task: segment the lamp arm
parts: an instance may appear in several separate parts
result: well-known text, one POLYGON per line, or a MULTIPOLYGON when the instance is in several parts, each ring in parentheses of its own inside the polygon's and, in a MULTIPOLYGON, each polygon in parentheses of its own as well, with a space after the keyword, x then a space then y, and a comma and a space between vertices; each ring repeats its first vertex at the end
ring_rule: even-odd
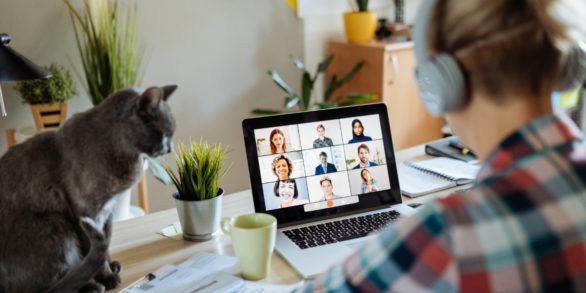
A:
POLYGON ((6 117, 7 115, 5 108, 2 92, 1 87, 0 90, 0 107, 1 115, 2 117, 6 117))

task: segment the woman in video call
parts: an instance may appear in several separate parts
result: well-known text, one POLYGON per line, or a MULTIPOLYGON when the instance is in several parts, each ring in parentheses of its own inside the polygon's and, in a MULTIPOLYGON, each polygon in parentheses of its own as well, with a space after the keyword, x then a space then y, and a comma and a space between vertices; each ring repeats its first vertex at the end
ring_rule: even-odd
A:
POLYGON ((272 166, 273 173, 277 176, 278 180, 285 180, 289 179, 293 170, 293 166, 291 160, 283 155, 279 155, 273 159, 272 166))
POLYGON ((312 281, 306 282, 302 292, 543 292, 586 292, 586 142, 582 131, 564 112, 553 113, 551 101, 552 92, 583 85, 586 68, 584 53, 586 34, 586 1, 582 0, 426 0, 420 2, 420 13, 415 24, 415 47, 418 52, 417 71, 429 94, 427 102, 431 109, 439 102, 451 101, 446 108, 436 108, 436 113, 445 117, 452 131, 479 156, 482 166, 473 187, 468 191, 429 201, 412 216, 402 217, 340 264, 312 281))
POLYGON ((379 189, 377 185, 376 186, 376 181, 371 175, 368 169, 362 169, 360 173, 361 179, 362 179, 361 188, 361 193, 366 193, 379 191, 379 189))
POLYGON ((277 154, 287 152, 286 140, 283 131, 277 128, 271 131, 269 140, 270 142, 270 150, 271 154, 277 154))
POLYGON ((288 180, 279 181, 275 182, 274 189, 273 189, 275 196, 279 197, 281 201, 280 200, 279 208, 283 208, 298 205, 304 204, 308 203, 308 200, 298 198, 299 194, 296 182, 294 179, 286 179, 288 180))
POLYGON ((367 136, 364 135, 364 128, 361 121, 358 119, 354 119, 352 122, 352 130, 353 138, 347 143, 355 143, 360 142, 371 141, 372 139, 371 137, 367 136))

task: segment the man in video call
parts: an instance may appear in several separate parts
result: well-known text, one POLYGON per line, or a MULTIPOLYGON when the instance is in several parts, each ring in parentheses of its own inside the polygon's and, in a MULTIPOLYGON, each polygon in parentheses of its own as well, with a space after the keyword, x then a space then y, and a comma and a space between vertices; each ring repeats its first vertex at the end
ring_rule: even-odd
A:
POLYGON ((320 175, 328 173, 337 172, 337 169, 334 164, 330 163, 327 162, 327 153, 322 151, 319 155, 320 159, 320 163, 315 169, 315 175, 320 175))
POLYGON ((357 169, 375 166, 377 166, 376 162, 369 161, 369 157, 370 153, 369 147, 365 144, 361 144, 358 148, 358 152, 359 162, 353 169, 357 169))
POLYGON ((332 142, 331 138, 325 137, 325 127, 321 124, 319 124, 316 129, 318 133, 318 138, 314 140, 313 144, 313 148, 328 147, 333 145, 333 140, 332 142))

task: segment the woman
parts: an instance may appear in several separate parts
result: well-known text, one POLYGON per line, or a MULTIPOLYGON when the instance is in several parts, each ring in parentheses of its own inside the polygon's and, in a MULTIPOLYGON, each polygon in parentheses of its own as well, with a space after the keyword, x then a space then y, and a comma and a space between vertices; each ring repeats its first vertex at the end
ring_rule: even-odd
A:
POLYGON ((273 173, 277 176, 278 180, 285 180, 289 179, 292 173, 293 169, 293 165, 290 159, 286 157, 283 155, 279 155, 273 159, 272 166, 273 173))
POLYGON ((361 186, 361 193, 366 193, 379 191, 379 189, 377 185, 376 186, 376 181, 371 175, 368 169, 362 169, 361 173, 360 173, 362 181, 361 186))
POLYGON ((451 128, 463 142, 474 150, 483 164, 474 186, 469 192, 452 195, 426 204, 414 216, 404 218, 372 240, 342 264, 312 282, 307 283, 303 291, 347 292, 352 291, 425 292, 569 292, 585 291, 586 271, 586 150, 583 134, 566 115, 552 113, 550 97, 553 91, 585 71, 585 62, 575 62, 576 42, 586 39, 586 30, 583 23, 586 11, 584 0, 528 0, 522 1, 500 0, 427 0, 422 2, 415 28, 418 79, 422 82, 420 89, 427 107, 437 114, 444 114, 451 128), (581 66, 578 73, 568 74, 571 66, 581 66))
POLYGON ((308 200, 302 199, 298 199, 298 191, 296 181, 292 179, 280 181, 275 182, 274 189, 274 194, 281 199, 279 206, 279 208, 283 208, 298 205, 304 204, 308 203, 308 200))
POLYGON ((367 136, 364 135, 364 128, 361 121, 358 119, 354 119, 352 122, 352 130, 353 138, 347 143, 355 143, 360 142, 371 141, 372 139, 371 137, 367 136))
POLYGON ((277 128, 271 131, 269 140, 270 142, 270 150, 271 154, 275 154, 287 152, 286 140, 283 131, 277 128))

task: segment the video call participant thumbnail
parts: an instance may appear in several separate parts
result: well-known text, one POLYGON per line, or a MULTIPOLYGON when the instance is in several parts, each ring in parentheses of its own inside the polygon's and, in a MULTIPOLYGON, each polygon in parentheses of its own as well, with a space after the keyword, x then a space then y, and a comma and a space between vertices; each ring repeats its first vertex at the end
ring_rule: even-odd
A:
POLYGON ((276 128, 271 131, 269 139, 270 147, 270 152, 271 154, 275 154, 287 152, 287 144, 284 133, 281 129, 276 128))
POLYGON ((333 189, 333 185, 332 180, 328 176, 324 176, 320 181, 320 183, 321 189, 323 193, 323 198, 322 196, 321 201, 325 201, 338 198, 345 197, 338 195, 334 194, 333 189))
POLYGON ((290 178, 291 174, 293 171, 293 165, 291 160, 283 155, 281 155, 274 158, 272 164, 272 168, 273 172, 278 178, 278 180, 286 180, 290 178))
POLYGON ((357 150, 359 161, 357 165, 353 167, 353 169, 357 169, 376 166, 379 165, 372 161, 370 161, 370 151, 369 147, 365 144, 360 144, 357 150))
POLYGON ((370 171, 367 169, 362 169, 360 173, 361 179, 362 180, 361 187, 361 193, 366 193, 379 191, 380 189, 377 185, 377 181, 372 177, 370 171))
POLYGON ((298 198, 299 194, 296 181, 292 179, 280 181, 275 182, 273 190, 275 196, 280 198, 279 208, 283 208, 292 206, 305 204, 308 203, 308 200, 298 198))
POLYGON ((355 143, 359 142, 372 141, 372 138, 369 136, 365 136, 364 133, 364 128, 362 122, 358 119, 354 119, 352 122, 352 135, 353 135, 352 139, 350 139, 348 143, 355 143))
POLYGON ((314 140, 313 144, 313 148, 317 148, 333 146, 333 142, 331 138, 325 136, 325 128, 323 124, 319 124, 316 128, 316 129, 318 133, 318 138, 314 140))
POLYGON ((337 169, 334 164, 330 163, 327 162, 327 157, 328 157, 326 152, 321 152, 319 155, 320 159, 320 163, 315 169, 315 175, 320 175, 328 173, 337 172, 337 169))

